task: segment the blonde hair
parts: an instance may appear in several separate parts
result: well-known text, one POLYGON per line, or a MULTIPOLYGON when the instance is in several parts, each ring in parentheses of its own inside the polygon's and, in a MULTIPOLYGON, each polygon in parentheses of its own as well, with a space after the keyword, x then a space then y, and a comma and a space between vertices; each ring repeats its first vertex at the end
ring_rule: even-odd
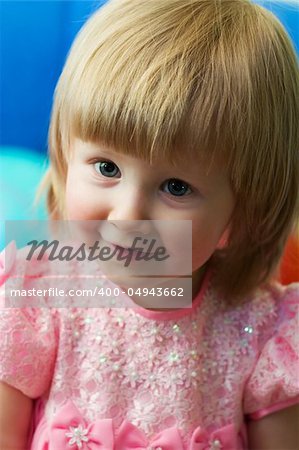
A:
POLYGON ((296 56, 289 39, 281 24, 270 12, 246 0, 112 0, 90 18, 80 32, 74 43, 56 89, 49 135, 49 142, 51 166, 47 176, 49 213, 54 218, 64 218, 64 195, 67 166, 73 136, 89 141, 100 141, 121 151, 148 160, 164 157, 171 162, 181 155, 188 153, 208 156, 212 160, 219 155, 229 171, 236 200, 236 205, 227 246, 215 259, 219 266, 219 282, 224 292, 231 296, 245 294, 266 280, 276 266, 298 210, 299 171, 298 156, 298 127, 299 121, 298 100, 299 86, 296 56))

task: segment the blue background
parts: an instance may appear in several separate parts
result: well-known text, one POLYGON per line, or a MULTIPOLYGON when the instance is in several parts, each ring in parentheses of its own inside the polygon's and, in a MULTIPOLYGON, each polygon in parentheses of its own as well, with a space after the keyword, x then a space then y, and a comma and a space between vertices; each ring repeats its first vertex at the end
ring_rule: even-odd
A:
POLYGON ((29 147, 42 152, 47 149, 47 132, 54 89, 71 43, 75 35, 90 14, 105 1, 25 1, 0 0, 1 26, 1 77, 0 90, 1 98, 0 121, 0 145, 13 145, 29 147))

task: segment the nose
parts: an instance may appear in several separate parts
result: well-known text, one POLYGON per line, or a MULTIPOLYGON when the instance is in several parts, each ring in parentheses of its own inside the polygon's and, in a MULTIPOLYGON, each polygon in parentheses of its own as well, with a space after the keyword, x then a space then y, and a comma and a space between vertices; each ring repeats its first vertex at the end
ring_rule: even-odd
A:
POLYGON ((137 232, 145 235, 150 233, 152 229, 150 221, 151 217, 151 207, 150 202, 140 190, 137 189, 128 193, 122 198, 118 197, 111 207, 107 220, 112 225, 113 225, 120 230, 126 232, 137 232))
POLYGON ((125 220, 108 220, 109 224, 113 226, 119 230, 128 234, 131 233, 137 233, 141 235, 146 235, 150 234, 151 227, 149 221, 145 220, 129 220, 131 221, 125 220))

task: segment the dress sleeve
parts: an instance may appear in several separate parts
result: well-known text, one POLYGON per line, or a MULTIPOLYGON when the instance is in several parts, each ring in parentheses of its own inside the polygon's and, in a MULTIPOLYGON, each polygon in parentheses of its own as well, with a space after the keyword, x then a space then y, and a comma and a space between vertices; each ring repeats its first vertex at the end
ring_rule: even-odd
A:
POLYGON ((254 369, 245 387, 244 400, 244 412, 248 415, 250 419, 256 420, 276 411, 289 407, 299 402, 299 316, 298 312, 299 290, 299 284, 294 284, 287 287, 284 292, 283 298, 279 303, 277 318, 272 337, 268 339, 260 354, 254 369))
POLYGON ((0 284, 1 288, 0 303, 0 380, 5 382, 21 391, 29 397, 34 398, 40 397, 49 387, 55 363, 57 337, 54 324, 54 311, 49 308, 16 308, 8 307, 5 301, 5 296, 9 294, 5 287, 8 281, 14 281, 8 285, 21 289, 23 284, 21 273, 24 263, 18 263, 18 254, 14 244, 10 244, 0 255, 0 284))

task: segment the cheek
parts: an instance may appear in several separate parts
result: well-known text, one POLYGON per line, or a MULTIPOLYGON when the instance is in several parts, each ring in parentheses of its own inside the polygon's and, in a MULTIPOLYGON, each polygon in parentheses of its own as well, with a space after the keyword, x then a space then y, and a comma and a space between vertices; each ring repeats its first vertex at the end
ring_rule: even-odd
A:
POLYGON ((67 190, 66 195, 66 207, 67 219, 70 220, 83 220, 88 219, 89 213, 90 215, 90 210, 88 205, 87 203, 82 201, 82 197, 81 193, 76 195, 76 193, 67 190))
POLYGON ((214 201, 209 203, 193 221, 192 238, 192 254, 193 266, 196 270, 203 265, 212 255, 219 246, 224 245, 225 238, 227 238, 227 234, 235 203, 233 195, 230 190, 227 188, 223 190, 223 194, 216 197, 214 201))
POLYGON ((193 271, 198 269, 205 264, 212 255, 214 252, 217 246, 218 241, 213 239, 211 239, 203 238, 200 242, 197 238, 197 240, 193 241, 192 250, 192 269, 193 271))
POLYGON ((100 205, 101 203, 97 197, 93 189, 90 188, 88 184, 75 177, 70 173, 67 178, 66 189, 66 196, 65 200, 67 217, 68 220, 101 220, 102 218, 100 212, 100 205))
POLYGON ((194 271, 199 268, 206 263, 209 258, 210 258, 217 248, 225 230, 225 223, 221 228, 213 223, 204 223, 206 224, 193 228, 192 239, 192 266, 194 271))

